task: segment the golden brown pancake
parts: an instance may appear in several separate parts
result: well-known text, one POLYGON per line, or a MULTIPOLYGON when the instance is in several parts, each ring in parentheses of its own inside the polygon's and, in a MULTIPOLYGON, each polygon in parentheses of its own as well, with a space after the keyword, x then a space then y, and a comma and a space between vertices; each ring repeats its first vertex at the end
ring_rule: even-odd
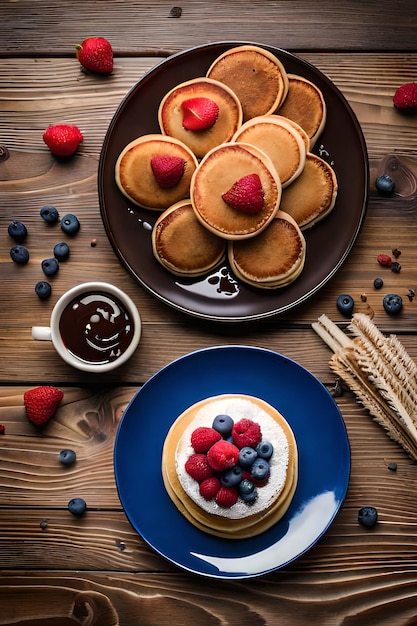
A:
POLYGON ((289 216, 280 210, 265 230, 255 238, 242 241, 229 242, 228 257, 232 270, 239 279, 253 286, 266 289, 271 289, 286 286, 295 280, 300 274, 304 266, 306 245, 305 240, 296 222, 289 216))
POLYGON ((225 258, 225 241, 218 237, 202 226, 196 217, 190 199, 179 202, 170 207, 159 216, 152 231, 152 244, 155 257, 161 264, 171 272, 180 276, 201 276, 216 266, 225 258))
POLYGON ((242 122, 242 110, 240 102, 232 90, 223 83, 204 77, 200 77, 181 83, 168 92, 161 101, 158 112, 159 125, 162 133, 178 139, 188 146, 198 158, 203 157, 212 148, 224 142, 228 142, 242 122), (206 98, 215 102, 219 108, 218 118, 212 127, 205 129, 193 131, 185 129, 183 125, 183 119, 182 102, 193 98, 206 98))
POLYGON ((338 186, 336 175, 332 167, 322 159, 314 154, 308 153, 302 174, 289 186, 283 192, 280 206, 281 210, 286 212, 294 218, 302 230, 309 228, 328 215, 334 207, 336 201, 338 186))
POLYGON ((196 157, 188 147, 176 139, 167 137, 157 134, 150 134, 139 137, 128 144, 118 157, 115 168, 115 179, 120 190, 130 201, 139 206, 150 209, 162 211, 176 202, 189 196, 191 177, 198 165, 196 157), (169 189, 162 188, 156 180, 151 167, 151 160, 155 155, 180 157, 184 162, 184 173, 178 184, 169 189))
MULTIPOLYGON (((298 480, 298 453, 294 435, 287 421, 276 409, 261 399, 241 394, 227 394, 200 401, 185 411, 172 425, 165 440, 162 458, 162 474, 167 493, 179 510, 190 522, 201 530, 210 534, 231 539, 238 539, 255 536, 268 529, 284 515, 292 500, 298 480), (227 411, 235 421, 241 418, 242 406, 247 409, 246 417, 251 418, 251 413, 257 416, 253 419, 268 431, 268 437, 273 444, 276 458, 272 457, 270 478, 267 485, 258 489, 258 500, 253 506, 240 502, 236 507, 223 508, 198 496, 198 486, 192 486, 185 475, 184 462, 187 455, 187 438, 195 426, 201 425, 206 415, 213 413, 211 421, 221 407, 227 407, 227 411)), ((211 422, 206 424, 211 427, 211 422)))
POLYGON ((283 65, 272 53, 260 47, 252 45, 243 45, 230 49, 219 56, 212 64, 208 71, 207 76, 228 85, 238 97, 241 103, 243 111, 243 122, 259 115, 266 115, 275 111, 280 105, 286 96, 288 89, 287 73, 283 65))
POLYGON ((289 86, 288 93, 282 104, 277 108, 276 113, 289 118, 298 123, 306 132, 310 139, 310 149, 314 146, 325 125, 326 119, 326 104, 321 90, 314 84, 310 81, 300 76, 292 74, 288 74, 289 86))
POLYGON ((261 232, 273 218, 278 209, 281 196, 281 184, 278 176, 269 158, 257 148, 251 145, 233 143, 229 142, 221 145, 213 149, 204 157, 192 178, 190 194, 193 207, 198 218, 204 226, 220 237, 231 240, 252 237, 261 232), (250 174, 258 174, 262 185, 264 205, 261 211, 255 214, 244 213, 229 206, 222 197, 238 180, 250 174))
POLYGON ((232 141, 251 144, 259 148, 269 156, 281 181, 282 189, 292 183, 301 173, 304 167, 306 152, 306 147, 301 134, 290 121, 282 117, 272 115, 268 116, 258 116, 244 123, 233 136, 232 141))

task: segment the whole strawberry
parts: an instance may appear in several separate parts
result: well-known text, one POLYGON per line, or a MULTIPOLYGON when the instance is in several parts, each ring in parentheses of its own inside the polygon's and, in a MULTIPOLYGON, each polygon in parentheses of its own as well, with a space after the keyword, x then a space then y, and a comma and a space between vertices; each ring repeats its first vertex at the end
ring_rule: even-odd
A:
POLYGON ((76 55, 78 60, 84 69, 88 71, 100 74, 110 74, 113 70, 113 52, 112 47, 109 41, 102 37, 89 37, 80 44, 76 44, 76 55))
POLYGON ((64 395, 60 389, 52 386, 40 386, 29 390, 24 393, 24 404, 29 421, 38 426, 45 424, 55 414, 56 410, 64 395))
POLYGON ((50 125, 45 131, 43 135, 43 140, 48 147, 52 154, 61 157, 69 157, 75 153, 79 145, 83 140, 83 135, 80 130, 76 126, 65 124, 59 124, 55 125, 50 125))
POLYGON ((417 82, 412 83, 406 83, 400 86, 396 91, 393 98, 393 103, 396 109, 404 113, 412 114, 417 113, 417 82))

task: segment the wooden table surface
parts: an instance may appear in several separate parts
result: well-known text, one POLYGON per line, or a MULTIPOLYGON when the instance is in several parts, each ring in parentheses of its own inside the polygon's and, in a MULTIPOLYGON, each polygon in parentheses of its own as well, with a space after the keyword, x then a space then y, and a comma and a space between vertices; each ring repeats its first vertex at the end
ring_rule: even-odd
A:
POLYGON ((392 106, 392 96, 400 84, 417 80, 417 4, 407 1, 239 1, 203 3, 193 0, 177 5, 162 0, 151 5, 142 1, 73 1, 17 0, 0 4, 0 282, 0 421, 6 428, 0 440, 0 624, 166 625, 217 624, 412 625, 417 621, 417 466, 396 443, 392 442, 348 391, 335 399, 344 418, 351 447, 352 470, 347 497, 332 526, 311 550, 284 568, 253 580, 218 581, 183 572, 153 551, 132 529, 120 505, 113 476, 113 447, 118 423, 125 407, 142 384, 167 363, 195 349, 219 345, 238 344, 270 348, 297 361, 331 389, 336 380, 329 367, 330 352, 310 326, 323 312, 344 329, 348 321, 337 312, 336 299, 340 293, 351 293, 359 310, 370 314, 382 332, 397 334, 413 359, 417 359, 417 300, 406 297, 417 285, 417 117, 400 115, 392 106), (101 221, 97 189, 97 170, 103 140, 116 109, 131 87, 154 65, 171 54, 197 45, 223 40, 250 41, 283 48, 314 64, 341 90, 360 122, 369 154, 370 184, 367 217, 351 253, 337 274, 310 300, 278 317, 253 324, 217 325, 194 319, 160 302, 138 285, 114 254, 101 221), (73 284, 91 280, 108 280, 125 290, 135 301, 143 320, 143 335, 138 349, 127 365, 106 376, 84 375, 63 363, 48 344, 31 340, 31 325, 47 325, 52 305, 73 284), (63 213, 77 214, 83 227, 71 243, 71 257, 53 280, 52 298, 42 303, 34 293, 34 284, 42 278, 40 264, 56 241, 56 231, 46 228, 38 214, 43 204, 53 204, 63 213), (74 45, 92 34, 109 38, 116 54, 114 73, 106 78, 81 72, 74 54, 74 45), (53 420, 41 431, 26 420, 22 397, 25 390, 40 384, 54 384, 64 390, 64 399, 53 420), (63 162, 51 156, 41 137, 49 123, 71 122, 81 128, 86 138, 75 156, 63 162), (7 226, 12 220, 23 220, 29 231, 30 263, 23 267, 10 262, 7 226), (401 294, 404 300, 403 313, 389 317, 382 308, 382 292, 373 289, 373 279, 383 273, 384 290, 401 294), (357 524, 358 509, 366 504, 378 508, 380 522, 370 531, 357 524), (401 273, 381 269, 376 261, 377 254, 400 250, 401 273), (377 174, 388 172, 396 182, 396 194, 383 198, 374 188, 377 174), (87 501, 88 512, 79 519, 68 513, 67 502, 78 495, 87 501), (56 461, 59 449, 72 448, 77 452, 76 464, 65 469, 56 461), (397 471, 387 469, 390 462, 397 463, 397 471))

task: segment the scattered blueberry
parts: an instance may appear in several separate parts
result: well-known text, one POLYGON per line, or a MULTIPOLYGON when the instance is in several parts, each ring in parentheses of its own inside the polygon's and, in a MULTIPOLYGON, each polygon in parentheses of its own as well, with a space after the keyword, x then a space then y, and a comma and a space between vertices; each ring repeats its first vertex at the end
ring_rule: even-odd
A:
POLYGON ((354 299, 348 294, 341 294, 337 300, 337 307, 340 313, 346 317, 350 317, 352 313, 354 306, 354 299))
POLYGON ((249 468, 253 463, 258 456, 256 451, 253 447, 245 446, 240 450, 239 455, 239 464, 244 468, 249 468))
POLYGON ((393 261, 391 264, 390 269, 395 273, 399 273, 401 270, 401 266, 399 262, 397 261, 393 261))
POLYGON ((220 414, 215 417, 212 425, 213 429, 220 433, 224 437, 229 436, 232 430, 233 426, 233 419, 228 415, 220 414))
POLYGON ((42 207, 40 211, 40 215, 46 222, 50 224, 54 224, 58 222, 59 218, 59 213, 57 209, 53 206, 49 205, 46 205, 42 207))
POLYGON ((41 300, 43 300, 47 299, 51 295, 52 289, 50 284, 46 281, 38 281, 35 286, 35 292, 41 300))
POLYGON ((397 469, 397 463, 393 462, 390 462, 387 467, 391 471, 396 471, 397 469))
POLYGON ((14 221, 9 224, 8 229, 8 234, 13 238, 16 243, 22 243, 26 239, 28 232, 26 226, 22 222, 18 221, 14 221))
POLYGON ((269 476, 270 469, 268 461, 259 457, 258 456, 253 463, 250 469, 250 473, 255 480, 259 480, 261 481, 265 479, 269 476))
POLYGON ((389 314, 396 314, 400 312, 403 304, 401 296, 395 294, 389 293, 384 296, 383 301, 383 306, 385 311, 389 314))
POLYGON ((68 508, 71 513, 76 516, 81 516, 85 511, 87 507, 85 500, 81 498, 72 498, 68 503, 68 508))
POLYGON ((76 458, 76 454, 73 450, 69 449, 64 449, 59 452, 59 456, 58 457, 60 462, 65 465, 69 465, 75 462, 76 458))
POLYGON ((375 183, 376 188, 381 195, 389 196, 393 194, 395 190, 395 184, 393 180, 390 176, 386 174, 381 174, 383 175, 378 176, 375 183))
POLYGON ((374 288, 378 290, 382 288, 384 283, 383 284, 383 280, 381 278, 377 277, 377 279, 376 277, 373 284, 374 286, 374 288))
POLYGON ((52 257, 53 258, 48 258, 43 260, 41 264, 42 269, 45 275, 49 276, 53 276, 54 275, 58 272, 59 268, 59 264, 56 258, 52 257))
POLYGON ((67 243, 63 242, 60 242, 54 245, 53 251, 55 258, 59 260, 59 261, 63 261, 67 259, 69 257, 70 249, 67 243))
POLYGON ((364 526, 369 528, 374 526, 378 520, 378 513, 375 507, 369 506, 365 506, 360 509, 358 513, 358 522, 364 526))
POLYGON ((80 228, 80 224, 78 219, 75 215, 67 213, 62 219, 61 222, 61 227, 64 232, 68 234, 73 234, 77 233, 80 228))
POLYGON ((237 465, 228 469, 221 473, 220 478, 221 483, 226 487, 230 487, 238 485, 242 479, 242 468, 237 465))
POLYGON ((250 480, 246 478, 245 478, 240 482, 239 487, 239 492, 241 495, 245 494, 246 495, 251 493, 255 490, 255 486, 253 482, 250 480))
POLYGON ((29 259, 29 250, 24 246, 19 244, 12 247, 10 253, 11 258, 15 263, 20 264, 24 264, 28 263, 29 259))
POLYGON ((273 453, 273 448, 272 444, 268 441, 264 440, 266 441, 261 441, 258 445, 256 449, 258 456, 262 458, 267 460, 270 459, 273 453))

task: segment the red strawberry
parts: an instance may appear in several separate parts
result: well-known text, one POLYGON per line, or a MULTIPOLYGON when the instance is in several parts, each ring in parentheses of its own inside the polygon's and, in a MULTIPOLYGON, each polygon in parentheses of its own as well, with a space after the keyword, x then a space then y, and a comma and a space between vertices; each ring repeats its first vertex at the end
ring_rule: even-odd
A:
POLYGON ((405 113, 417 113, 417 82, 412 83, 407 83, 400 86, 396 91, 393 98, 393 103, 396 108, 405 113))
POLYGON ((228 508, 232 506, 237 502, 238 498, 238 492, 236 488, 222 486, 217 493, 215 497, 215 500, 218 505, 222 507, 228 508))
POLYGON ((38 426, 45 424, 55 413, 56 410, 64 395, 60 389, 52 386, 40 386, 24 392, 24 403, 28 419, 34 424, 38 426))
POLYGON ((187 460, 185 464, 185 468, 188 474, 198 482, 201 482, 208 478, 214 477, 214 471, 210 466, 208 462, 207 456, 204 454, 192 454, 187 460))
POLYGON ((233 442, 240 448, 247 446, 255 448, 262 439, 262 435, 260 425, 247 418, 244 418, 234 424, 232 431, 233 442))
POLYGON ((168 189, 177 185, 183 176, 185 168, 185 161, 179 157, 168 155, 156 155, 151 158, 151 169, 159 186, 164 189, 168 189))
POLYGON ((241 212, 248 214, 255 214, 260 212, 264 205, 264 195, 261 181, 257 173, 253 173, 245 176, 236 181, 229 190, 222 195, 223 200, 232 208, 241 212))
POLYGON ((221 483, 218 477, 213 477, 205 479, 204 481, 200 483, 199 490, 200 494, 205 500, 209 501, 213 499, 216 495, 221 487, 221 483))
POLYGON ((199 427, 194 430, 191 436, 191 444, 195 452, 200 453, 206 453, 212 445, 221 439, 221 435, 217 431, 212 428, 208 427, 199 427))
POLYGON ((217 120, 219 113, 219 108, 216 102, 204 97, 195 97, 182 102, 183 118, 183 127, 187 130, 193 131, 204 130, 212 127, 217 120))
POLYGON ((236 446, 229 442, 224 440, 219 440, 208 450, 207 457, 209 465, 216 471, 222 471, 231 467, 232 467, 238 463, 239 454, 239 450, 236 446))
POLYGON ((113 52, 112 47, 108 40, 102 37, 89 37, 80 44, 76 44, 76 56, 83 68, 89 71, 101 74, 110 74, 113 69, 113 52))
POLYGON ((58 124, 56 125, 50 125, 45 131, 43 135, 43 140, 53 154, 60 157, 67 157, 73 155, 76 151, 79 145, 83 140, 83 136, 78 127, 66 124, 58 124))

